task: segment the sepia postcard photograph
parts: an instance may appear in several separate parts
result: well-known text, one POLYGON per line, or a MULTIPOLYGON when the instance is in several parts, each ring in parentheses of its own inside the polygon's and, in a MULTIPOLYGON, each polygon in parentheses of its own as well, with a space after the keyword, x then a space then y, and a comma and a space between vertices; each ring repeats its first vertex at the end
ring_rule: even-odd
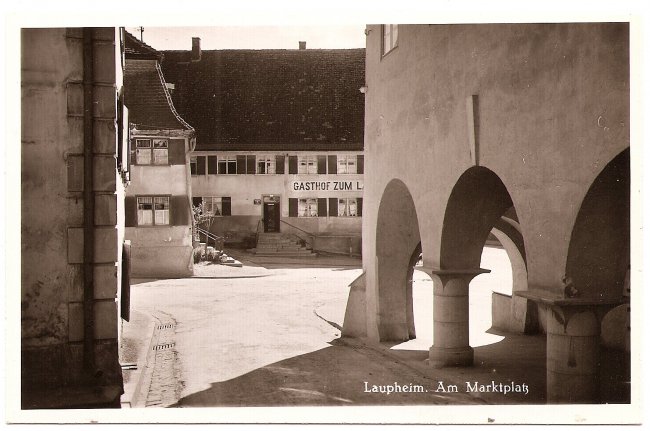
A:
POLYGON ((344 14, 344 4, 307 6, 281 2, 281 10, 251 2, 258 9, 176 6, 149 16, 140 4, 130 16, 125 10, 52 19, 47 12, 6 14, 7 111, 5 224, 6 314, 6 422, 15 423, 416 424, 641 424, 643 329, 642 126, 644 18, 631 2, 583 13, 559 9, 519 14, 445 8, 437 15, 434 5, 402 11, 363 1, 344 14))

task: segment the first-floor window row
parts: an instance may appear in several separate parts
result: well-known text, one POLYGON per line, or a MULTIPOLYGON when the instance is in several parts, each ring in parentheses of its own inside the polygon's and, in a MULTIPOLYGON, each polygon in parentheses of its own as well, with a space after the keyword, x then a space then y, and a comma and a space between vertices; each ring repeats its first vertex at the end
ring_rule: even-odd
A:
POLYGON ((362 206, 363 198, 289 198, 289 217, 362 217, 362 206))
MULTIPOLYGON (((192 176, 211 175, 258 174, 285 174, 285 155, 248 155, 199 155, 190 157, 190 167, 192 176)), ((288 174, 320 174, 328 174, 332 175, 339 174, 364 174, 363 154, 349 155, 319 155, 307 154, 305 155, 294 155, 288 156, 288 174)))

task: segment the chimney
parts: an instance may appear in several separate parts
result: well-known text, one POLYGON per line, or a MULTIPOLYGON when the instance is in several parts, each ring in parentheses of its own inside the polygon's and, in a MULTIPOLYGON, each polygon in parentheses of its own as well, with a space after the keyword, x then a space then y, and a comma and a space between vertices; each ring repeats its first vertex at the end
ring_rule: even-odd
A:
POLYGON ((201 59, 201 55, 200 38, 198 37, 192 37, 192 46, 191 57, 191 61, 198 61, 201 59))
POLYGON ((306 41, 299 41, 299 50, 305 50, 306 48, 306 41))

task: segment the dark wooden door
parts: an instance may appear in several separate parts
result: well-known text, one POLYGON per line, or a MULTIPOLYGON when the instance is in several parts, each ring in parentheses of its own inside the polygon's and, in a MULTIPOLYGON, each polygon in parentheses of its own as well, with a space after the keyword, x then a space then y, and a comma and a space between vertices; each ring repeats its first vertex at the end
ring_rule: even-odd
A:
POLYGON ((264 232, 280 232, 280 202, 265 202, 263 210, 264 212, 264 232))

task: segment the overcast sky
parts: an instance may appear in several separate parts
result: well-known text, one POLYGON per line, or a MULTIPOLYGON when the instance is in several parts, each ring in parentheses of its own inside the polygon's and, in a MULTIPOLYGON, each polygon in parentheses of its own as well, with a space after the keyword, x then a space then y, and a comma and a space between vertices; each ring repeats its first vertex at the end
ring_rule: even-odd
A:
MULTIPOLYGON (((364 25, 353 26, 261 26, 197 27, 144 27, 143 38, 144 42, 158 50, 191 50, 191 37, 201 37, 201 48, 205 50, 214 49, 298 49, 298 41, 307 41, 307 49, 322 49, 361 48, 365 47, 364 25)), ((127 31, 140 39, 139 27, 126 27, 127 31)))

